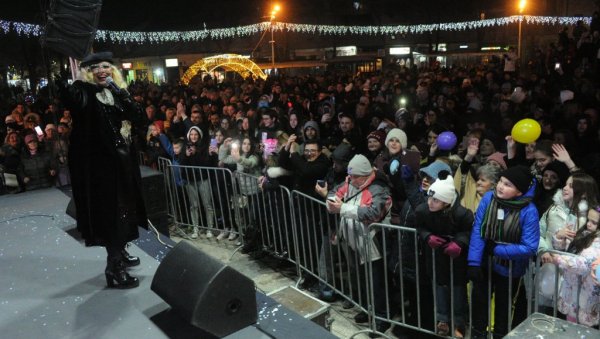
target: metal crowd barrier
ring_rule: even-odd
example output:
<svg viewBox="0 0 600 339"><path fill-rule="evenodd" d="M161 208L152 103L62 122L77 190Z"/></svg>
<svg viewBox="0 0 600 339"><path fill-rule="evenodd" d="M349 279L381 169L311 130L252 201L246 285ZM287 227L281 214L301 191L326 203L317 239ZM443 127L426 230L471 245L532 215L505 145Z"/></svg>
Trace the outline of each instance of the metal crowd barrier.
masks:
<svg viewBox="0 0 600 339"><path fill-rule="evenodd" d="M235 234L237 239L241 239L239 227L237 223L236 216L238 205L234 198L238 196L231 171L224 168L202 167L170 165L167 172L171 174L169 190L170 194L173 198L172 202L173 220L177 226L187 228L189 233L195 228L208 237L216 237L222 232Z"/></svg>
<svg viewBox="0 0 600 339"><path fill-rule="evenodd" d="M535 264L535 272L537 273L534 280L535 281L532 293L535 298L534 305L534 311L536 312L545 313L554 317L557 317L558 313L558 298L560 290L560 284L562 280L562 275L558 266L553 263L542 263L541 260L542 255L546 253L555 254L565 256L578 257L578 255L562 251L554 250L548 250L539 253ZM553 290L549 299L543 295L548 293L542 285L546 283L540 279L546 278L541 275L541 269L543 265L554 265L554 269ZM576 320L579 325L579 304L582 281L579 278L579 282L577 292ZM600 311L600 305L598 305L598 311ZM550 301L551 305L546 304Z"/></svg>
<svg viewBox="0 0 600 339"><path fill-rule="evenodd" d="M292 200L297 243L297 264L300 270L300 279L313 279L316 283L319 294L326 295L336 294L352 304L362 312L368 313L371 303L369 297L369 283L365 252L367 248L364 239L363 229L354 225L340 224L340 214L329 214L324 202L297 191L292 191ZM359 334L366 331L360 331L355 334Z"/></svg>
<svg viewBox="0 0 600 339"><path fill-rule="evenodd" d="M177 199L177 190L176 188L178 180L172 176L174 176L173 172L172 163L170 159L162 157L158 157L158 170L163 173L163 178L165 190L165 197L167 204L168 214L171 219L173 219L175 215L176 211Z"/></svg>
<svg viewBox="0 0 600 339"><path fill-rule="evenodd" d="M295 263L297 257L294 252L295 244L292 215L292 209L290 209L290 191L282 186L272 189L262 189L259 184L259 177L240 172L236 172L235 176L238 196L234 199L239 202L238 217L245 230L246 234L251 237L253 244L261 250L282 259Z"/></svg>
<svg viewBox="0 0 600 339"><path fill-rule="evenodd" d="M436 268L435 251L419 240L415 229L385 224L372 224L368 227L369 233L375 233L380 241L377 245L383 253L381 257L384 264L383 283L373 283L377 279L373 269L373 261L368 260L368 284L370 288L369 300L374 301L379 295L384 294L385 306L382 311L370 306L371 331L376 332L376 322L386 322L428 334L436 334L437 316L438 308L436 288ZM508 287L507 314L495 314L496 321L503 316L507 319L507 331L511 332L514 314L520 312L522 320L532 313L532 294L528 292L534 290L532 274L533 262L530 257L525 275L518 281L520 286L513 286L513 261L508 261ZM484 271L484 282L487 287L487 326L488 338L492 337L494 328L491 311L493 271L492 256L482 258L488 262L481 267L487 267L487 272ZM454 259L450 259L449 295L449 318L450 336L454 336L456 325L455 307L456 289L461 284L455 283L457 278L454 272ZM473 286L471 282L465 282L465 288L470 285L468 304L465 309L464 320L465 326L463 334L466 338L467 333L472 333L472 311ZM432 256L431 267L425 267L425 256ZM503 302L496 298L493 303ZM371 255L371 250L367 249L366 254ZM366 246L371 247L371 243L367 242ZM525 291L517 290L525 287ZM524 303L520 303L524 298Z"/></svg>
<svg viewBox="0 0 600 339"><path fill-rule="evenodd" d="M260 240L259 249L297 264L299 283L302 278L314 279L320 294L335 293L369 315L369 329L355 333L377 332L377 323L386 322L424 333L435 334L437 322L437 304L435 260L431 261L431 274L425 264L425 256L435 256L435 251L420 241L416 229L386 224L372 224L366 229L354 225L340 224L340 214L329 214L323 201L296 191L291 192L282 186L272 190L261 190L257 177L237 172L233 176L228 169L179 166L173 166L164 161L170 180L168 187L174 222L186 226L196 225L208 231L222 231L224 226L237 225L235 232L252 233ZM512 261L508 261L507 314L494 314L495 322L505 316L508 333L513 328L513 318L518 311L523 319L538 309L538 284L534 284L534 272L539 272L540 261L535 262L530 258L525 275L518 280L518 286L513 286ZM494 328L491 311L493 271L492 257L487 257L487 268L485 286L488 301L486 330L491 338ZM456 289L454 269L454 260L450 260L450 322L450 336L454 335L456 327L455 307ZM469 290L464 333L465 337L472 332L473 302L473 285ZM553 300L553 316L557 315L556 300ZM371 260L373 253L379 253L380 259ZM558 279L557 275L554 294L558 294ZM525 296L525 305L520 303L521 293ZM495 298L494 303L503 302ZM195 195L199 201L192 201ZM564 255L564 252L552 251Z"/></svg>

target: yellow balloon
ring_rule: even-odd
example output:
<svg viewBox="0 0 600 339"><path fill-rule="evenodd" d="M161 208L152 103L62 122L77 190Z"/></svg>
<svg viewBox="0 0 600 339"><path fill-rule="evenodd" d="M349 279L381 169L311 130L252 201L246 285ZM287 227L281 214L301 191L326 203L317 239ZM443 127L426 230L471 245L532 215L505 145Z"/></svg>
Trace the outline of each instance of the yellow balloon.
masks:
<svg viewBox="0 0 600 339"><path fill-rule="evenodd" d="M527 144L533 142L537 140L541 134L541 127L539 123L535 120L527 118L519 121L513 126L511 134L514 140L520 143Z"/></svg>

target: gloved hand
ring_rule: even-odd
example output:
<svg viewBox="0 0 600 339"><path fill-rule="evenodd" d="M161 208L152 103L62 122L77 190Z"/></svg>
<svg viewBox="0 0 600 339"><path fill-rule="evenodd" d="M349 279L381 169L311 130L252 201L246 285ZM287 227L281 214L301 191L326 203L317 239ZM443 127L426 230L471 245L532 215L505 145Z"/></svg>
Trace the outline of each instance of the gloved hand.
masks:
<svg viewBox="0 0 600 339"><path fill-rule="evenodd" d="M455 258L459 256L462 250L461 248L456 242L452 241L446 245L444 249L444 253L452 258Z"/></svg>
<svg viewBox="0 0 600 339"><path fill-rule="evenodd" d="M439 247L447 242L447 240L441 237L434 235L429 235L426 239L429 246L434 249Z"/></svg>
<svg viewBox="0 0 600 339"><path fill-rule="evenodd" d="M395 175L400 167L400 163L398 159L395 159L391 161L389 167L389 171L391 175Z"/></svg>
<svg viewBox="0 0 600 339"><path fill-rule="evenodd" d="M469 266L467 269L467 279L474 282L478 282L483 280L483 273L480 266Z"/></svg>
<svg viewBox="0 0 600 339"><path fill-rule="evenodd" d="M402 165L401 170L401 176L404 181L408 183L412 182L414 179L414 174L412 170L409 166L405 165Z"/></svg>
<svg viewBox="0 0 600 339"><path fill-rule="evenodd" d="M121 88L118 91L112 90L113 92L121 101L126 102L132 102L131 97L129 93L126 89Z"/></svg>

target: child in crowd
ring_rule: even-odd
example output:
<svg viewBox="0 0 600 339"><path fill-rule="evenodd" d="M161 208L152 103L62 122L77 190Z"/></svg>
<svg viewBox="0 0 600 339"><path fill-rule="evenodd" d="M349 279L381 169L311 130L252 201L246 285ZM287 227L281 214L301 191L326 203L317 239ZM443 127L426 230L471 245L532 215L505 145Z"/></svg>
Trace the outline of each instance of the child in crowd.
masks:
<svg viewBox="0 0 600 339"><path fill-rule="evenodd" d="M432 257L435 262L434 280L436 295L437 317L436 334L447 337L451 332L451 321L454 321L454 337L464 338L467 314L466 281L467 258L466 254L469 244L469 235L473 222L473 213L457 203L457 194L452 176L448 175L438 179L429 187L427 202L420 205L416 208L416 220L417 228L420 238L425 240L431 249L435 249L432 256L430 251L426 252L428 271L433 272ZM454 315L451 315L451 293L453 293Z"/></svg>
<svg viewBox="0 0 600 339"><path fill-rule="evenodd" d="M598 204L597 197L599 196L596 181L589 175L578 171L568 178L566 183L562 190L557 191L554 198L554 204L544 213L540 219L540 240L538 253L548 250L558 249L552 247L553 242L552 238L558 231L562 230L569 242L573 240L577 230L584 227L586 220L579 221L578 215L586 216L588 206L594 206ZM541 259L542 263L553 262L549 253L543 253Z"/></svg>
<svg viewBox="0 0 600 339"><path fill-rule="evenodd" d="M562 229L553 236L553 244L556 249L566 250L569 254L564 255L552 254L552 261L560 268L563 278L558 297L558 310L565 315L568 321L590 326L598 327L600 319L600 287L592 275L592 262L600 257L600 231L597 226L600 221L600 206L596 205L587 212L587 224L578 230L572 242L567 247L567 235Z"/></svg>
<svg viewBox="0 0 600 339"><path fill-rule="evenodd" d="M472 301L472 338L487 338L486 330L491 320L487 318L491 297L488 293L488 279L491 279L492 290L495 294L495 315L494 336L502 337L508 333L508 312L512 310L513 305L507 302L513 300L522 289L520 285L521 277L525 274L529 258L535 255L538 247L540 230L538 213L532 201L535 188L535 182L528 168L521 166L514 166L502 172L495 191L486 193L482 199L476 213L469 247L467 277L473 282ZM511 329L518 325L525 317L525 306L516 301L514 317L510 317L513 321ZM488 276L488 255L492 256L492 274ZM512 293L509 299L509 289Z"/></svg>

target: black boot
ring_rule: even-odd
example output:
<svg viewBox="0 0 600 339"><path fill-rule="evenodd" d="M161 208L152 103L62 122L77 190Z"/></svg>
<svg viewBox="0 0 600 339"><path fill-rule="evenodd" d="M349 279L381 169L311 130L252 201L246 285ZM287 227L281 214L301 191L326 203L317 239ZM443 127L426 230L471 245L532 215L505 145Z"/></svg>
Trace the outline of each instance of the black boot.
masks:
<svg viewBox="0 0 600 339"><path fill-rule="evenodd" d="M114 259L109 257L107 261L107 266L105 272L106 279L108 288L112 288L125 289L133 288L139 286L139 280L136 278L131 276L127 273L125 265L120 258Z"/></svg>
<svg viewBox="0 0 600 339"><path fill-rule="evenodd" d="M139 280L136 278L129 275L126 270L126 266L123 260L122 250L123 252L125 247L124 245L110 245L106 247L107 253L107 266L105 270L105 274L108 288L113 288L124 289L133 288L139 286Z"/></svg>
<svg viewBox="0 0 600 339"><path fill-rule="evenodd" d="M139 257L135 256L131 256L127 251L128 250L124 249L121 252L122 260L125 266L128 267L138 266L140 263L140 261Z"/></svg>

